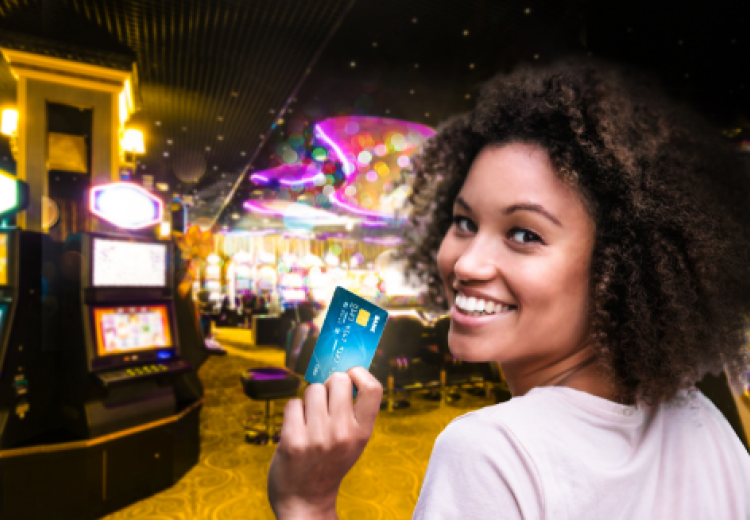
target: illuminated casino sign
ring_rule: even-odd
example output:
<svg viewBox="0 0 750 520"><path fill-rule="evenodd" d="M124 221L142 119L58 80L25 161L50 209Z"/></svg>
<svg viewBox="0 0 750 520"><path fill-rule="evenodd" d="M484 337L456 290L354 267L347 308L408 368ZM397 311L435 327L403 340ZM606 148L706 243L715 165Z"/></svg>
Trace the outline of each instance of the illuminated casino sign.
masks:
<svg viewBox="0 0 750 520"><path fill-rule="evenodd" d="M90 191L90 200L89 209L97 217L109 222L120 228L135 230L157 225L163 220L163 201L137 185L129 183L114 183L112 184L93 187Z"/></svg>
<svg viewBox="0 0 750 520"><path fill-rule="evenodd" d="M5 218L26 208L29 201L29 194L28 185L14 176L4 171L0 170L0 218Z"/></svg>

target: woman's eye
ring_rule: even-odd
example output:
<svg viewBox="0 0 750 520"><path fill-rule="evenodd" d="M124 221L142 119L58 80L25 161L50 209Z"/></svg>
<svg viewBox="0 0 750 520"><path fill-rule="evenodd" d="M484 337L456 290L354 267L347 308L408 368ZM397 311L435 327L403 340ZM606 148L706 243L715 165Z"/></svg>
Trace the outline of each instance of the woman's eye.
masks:
<svg viewBox="0 0 750 520"><path fill-rule="evenodd" d="M517 228L511 229L510 235L510 239L520 244L526 244L534 242L541 242L541 238L535 233L525 229Z"/></svg>
<svg viewBox="0 0 750 520"><path fill-rule="evenodd" d="M453 222L459 231L464 232L474 232L474 226L473 222L469 219L465 217L461 216L453 216Z"/></svg>

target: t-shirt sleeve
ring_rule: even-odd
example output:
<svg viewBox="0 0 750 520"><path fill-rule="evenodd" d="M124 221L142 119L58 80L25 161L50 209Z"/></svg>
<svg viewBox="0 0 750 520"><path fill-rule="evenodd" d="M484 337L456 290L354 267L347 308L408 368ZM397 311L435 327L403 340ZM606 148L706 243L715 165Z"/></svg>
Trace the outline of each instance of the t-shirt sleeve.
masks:
<svg viewBox="0 0 750 520"><path fill-rule="evenodd" d="M455 519L468 520L494 518L506 520L534 520L543 518L544 497L537 469L519 440L503 425L474 414L470 414L456 419L437 437L414 514L412 520L430 520Z"/></svg>

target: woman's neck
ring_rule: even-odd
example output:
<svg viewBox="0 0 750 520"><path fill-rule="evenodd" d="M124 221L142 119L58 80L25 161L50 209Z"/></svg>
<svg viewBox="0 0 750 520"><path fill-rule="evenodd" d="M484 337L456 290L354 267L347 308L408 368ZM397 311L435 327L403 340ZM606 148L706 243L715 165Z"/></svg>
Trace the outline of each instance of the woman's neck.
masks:
<svg viewBox="0 0 750 520"><path fill-rule="evenodd" d="M564 386L585 392L611 401L618 402L615 386L608 378L596 355L590 346L586 346L572 354L551 364L543 366L530 366L526 364L502 364L503 373L506 378L510 392L514 397L524 395L533 388L545 386Z"/></svg>

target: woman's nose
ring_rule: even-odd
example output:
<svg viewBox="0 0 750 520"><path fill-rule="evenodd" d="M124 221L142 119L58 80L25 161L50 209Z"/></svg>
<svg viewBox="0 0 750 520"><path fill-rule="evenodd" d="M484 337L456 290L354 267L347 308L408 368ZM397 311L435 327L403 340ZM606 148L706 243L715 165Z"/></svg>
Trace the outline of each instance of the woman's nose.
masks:
<svg viewBox="0 0 750 520"><path fill-rule="evenodd" d="M478 239L474 239L466 249L462 251L454 266L454 272L459 279L465 280L478 279L483 280L491 278L496 274L496 253L485 243Z"/></svg>

